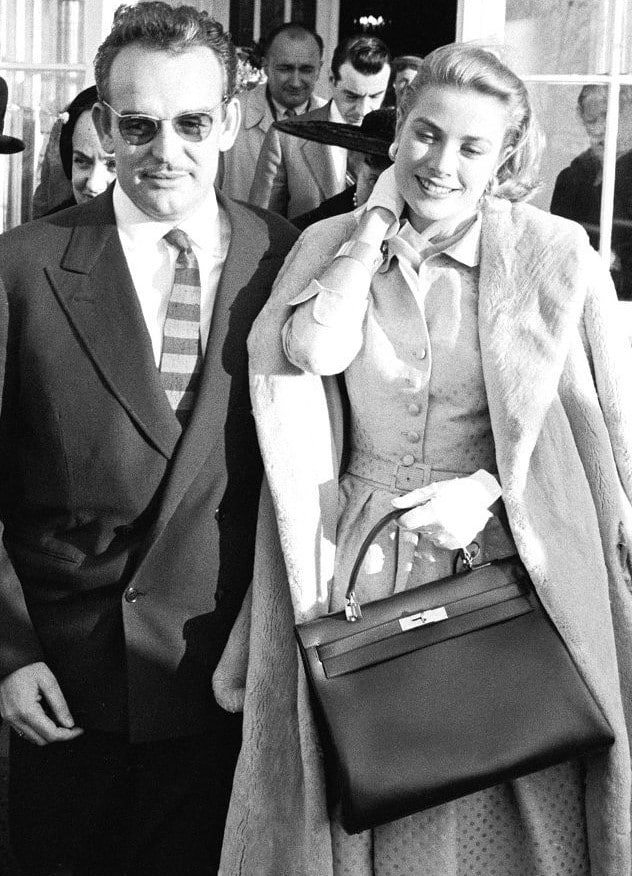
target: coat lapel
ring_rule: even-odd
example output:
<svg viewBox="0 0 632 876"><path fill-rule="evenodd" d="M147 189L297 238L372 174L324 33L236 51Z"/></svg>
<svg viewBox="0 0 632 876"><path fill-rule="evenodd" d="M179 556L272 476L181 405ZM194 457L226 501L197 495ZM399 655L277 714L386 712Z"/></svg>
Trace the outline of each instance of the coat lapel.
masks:
<svg viewBox="0 0 632 876"><path fill-rule="evenodd" d="M301 145L304 160L323 198L326 199L338 191L337 181L331 148L325 144L305 140Z"/></svg>
<svg viewBox="0 0 632 876"><path fill-rule="evenodd" d="M337 193L339 189L331 147L325 144L313 141L305 140L300 142L300 148L305 162L320 192L323 200ZM329 113L330 103L327 104L309 113L309 119L324 120L329 119Z"/></svg>
<svg viewBox="0 0 632 876"><path fill-rule="evenodd" d="M112 392L150 442L167 458L171 456L180 436L180 428L168 403L156 369L150 340L115 226L110 191L82 213L80 225L74 216L70 242L59 266L47 270L48 279L62 307L81 339L87 354Z"/></svg>

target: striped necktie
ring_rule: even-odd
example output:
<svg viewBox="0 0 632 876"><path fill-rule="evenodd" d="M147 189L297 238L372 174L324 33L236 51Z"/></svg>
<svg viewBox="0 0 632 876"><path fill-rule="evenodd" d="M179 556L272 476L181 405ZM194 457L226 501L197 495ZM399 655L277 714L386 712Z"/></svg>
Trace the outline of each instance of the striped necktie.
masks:
<svg viewBox="0 0 632 876"><path fill-rule="evenodd" d="M185 427L194 405L196 392L199 383L203 359L200 336L200 277L198 263L187 234L176 227L164 236L165 241L178 249L173 285L169 299L163 333L163 342L160 366L161 380L171 406L180 424Z"/></svg>

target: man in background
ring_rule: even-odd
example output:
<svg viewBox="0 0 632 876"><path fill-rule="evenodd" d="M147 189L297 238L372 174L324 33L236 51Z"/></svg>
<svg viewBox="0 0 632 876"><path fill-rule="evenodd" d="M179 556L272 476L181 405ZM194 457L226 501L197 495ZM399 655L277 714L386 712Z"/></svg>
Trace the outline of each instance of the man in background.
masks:
<svg viewBox="0 0 632 876"><path fill-rule="evenodd" d="M323 42L320 36L302 24L285 23L273 30L265 41L263 69L268 81L238 95L242 120L235 144L229 152L221 154L218 182L222 192L233 199L248 200L260 149L266 133L274 121L296 116L325 105L326 101L313 93L322 65Z"/></svg>
<svg viewBox="0 0 632 876"><path fill-rule="evenodd" d="M262 146L249 199L249 203L267 208L291 219L315 208L323 201L342 191L356 181L347 165L347 150L341 147L297 138L270 127ZM336 48L332 60L330 78L332 98L327 105L302 116L301 121L327 121L360 126L366 113L381 107L390 77L390 55L387 45L378 38L362 35L348 38Z"/></svg>
<svg viewBox="0 0 632 876"><path fill-rule="evenodd" d="M10 831L23 876L59 873L90 876L206 876L216 874L241 725L215 704L210 680L251 577L261 467L248 391L246 337L297 234L283 220L215 195L218 155L231 147L239 126L239 105L234 98L237 53L218 22L190 7L143 2L118 8L112 31L96 53L95 78L100 99L92 113L104 150L116 156L117 181L91 201L12 230L0 238L0 522L5 526L2 552L13 569L0 580L0 713L10 726Z"/></svg>

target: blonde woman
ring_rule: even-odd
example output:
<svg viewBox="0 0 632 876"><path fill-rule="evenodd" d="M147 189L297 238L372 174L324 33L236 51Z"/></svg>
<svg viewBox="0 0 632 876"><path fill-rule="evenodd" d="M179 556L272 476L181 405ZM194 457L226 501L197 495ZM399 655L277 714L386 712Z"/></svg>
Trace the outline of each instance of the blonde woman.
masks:
<svg viewBox="0 0 632 876"><path fill-rule="evenodd" d="M632 411L629 400L630 357L617 323L615 294L607 272L579 226L521 203L534 187L538 142L526 87L496 56L472 45L439 48L426 59L402 107L393 148L394 166L383 174L364 210L315 224L298 241L250 337L251 392L270 492L264 493L251 607L240 618L215 680L216 693L227 708L244 704L244 738L224 841L222 876L396 876L620 876L631 871L629 739L632 606L629 553L632 537ZM449 573L455 549L477 540L482 561L518 550L548 611L617 734L608 753L559 765L350 837L327 800L320 748L291 625L340 607L358 544L381 515L396 506L404 512L397 525L376 542L361 571L356 593L365 602ZM342 374L351 411L344 429L337 385Z"/></svg>

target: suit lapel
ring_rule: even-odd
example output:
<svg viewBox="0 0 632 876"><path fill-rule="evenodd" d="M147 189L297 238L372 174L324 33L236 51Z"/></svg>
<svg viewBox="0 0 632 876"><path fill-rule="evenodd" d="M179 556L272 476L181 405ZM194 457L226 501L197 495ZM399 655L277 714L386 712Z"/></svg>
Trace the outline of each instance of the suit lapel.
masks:
<svg viewBox="0 0 632 876"><path fill-rule="evenodd" d="M116 230L111 202L111 192L106 194L82 213L80 223L73 228L69 244L59 267L47 269L48 279L64 311L83 342L86 353L112 392L150 442L166 457L171 457L180 435L180 428L169 405L159 380L149 336Z"/></svg>
<svg viewBox="0 0 632 876"><path fill-rule="evenodd" d="M337 180L331 146L311 141L304 141L301 146L305 162L324 200L338 192Z"/></svg>
<svg viewBox="0 0 632 876"><path fill-rule="evenodd" d="M335 195L339 190L334 160L331 147L327 145L313 141L300 141L300 148L305 162L319 190L323 200ZM328 121L331 101L323 106L307 114L303 118L322 120Z"/></svg>

